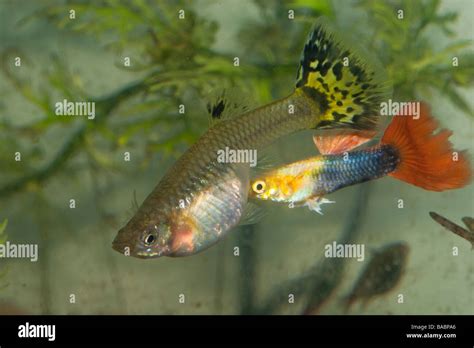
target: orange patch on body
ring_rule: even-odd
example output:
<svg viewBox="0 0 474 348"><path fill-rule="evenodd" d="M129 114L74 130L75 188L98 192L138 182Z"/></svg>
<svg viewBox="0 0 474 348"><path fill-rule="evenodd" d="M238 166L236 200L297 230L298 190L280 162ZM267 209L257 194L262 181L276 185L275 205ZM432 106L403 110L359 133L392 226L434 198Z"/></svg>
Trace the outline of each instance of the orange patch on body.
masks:
<svg viewBox="0 0 474 348"><path fill-rule="evenodd" d="M180 222L173 230L173 236L172 240L171 249L174 252L180 250L184 250L190 252L194 250L194 230L193 225L187 222Z"/></svg>
<svg viewBox="0 0 474 348"><path fill-rule="evenodd" d="M294 193L295 186L293 180L294 182L294 178L288 175L280 178L280 182L279 187L281 192L284 197L287 197Z"/></svg>
<svg viewBox="0 0 474 348"><path fill-rule="evenodd" d="M299 191L303 184L304 177L306 173L303 173L293 178L289 183L291 188L293 192Z"/></svg>

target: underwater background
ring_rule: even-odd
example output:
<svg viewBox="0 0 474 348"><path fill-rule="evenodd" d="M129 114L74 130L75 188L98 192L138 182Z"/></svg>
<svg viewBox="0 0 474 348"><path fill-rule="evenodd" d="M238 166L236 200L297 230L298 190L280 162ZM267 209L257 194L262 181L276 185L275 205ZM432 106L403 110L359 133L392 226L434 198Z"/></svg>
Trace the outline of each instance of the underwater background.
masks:
<svg viewBox="0 0 474 348"><path fill-rule="evenodd" d="M209 123L205 105L224 89L238 91L248 96L237 101L255 107L292 93L301 50L314 21L320 14L328 17L341 34L356 38L367 54L380 60L393 84L394 101L427 101L441 125L454 131L451 139L456 149L467 149L472 163L473 145L474 56L472 51L474 2L467 0L445 1L236 1L26 1L0 0L0 51L2 58L0 85L0 222L7 220L0 242L39 243L39 261L0 258L0 314L250 314L343 314L342 298L348 294L375 251L395 241L404 241L410 246L405 272L395 288L363 305L355 302L348 314L474 314L474 256L469 243L435 223L428 214L432 210L457 223L474 212L473 186L446 192L428 192L388 177L347 188L328 196L337 203L325 206L323 217L305 208L290 209L285 205L265 204L266 215L258 224L236 228L222 241L201 253L190 257L142 260L124 256L110 248L114 236L133 214L135 197L139 205L177 158L205 131ZM309 130L280 139L274 146L281 162L295 161L316 154ZM96 101L96 118L55 116L53 104L64 99ZM336 241L365 244L365 260L324 258L324 247ZM21 57L21 67L14 66L15 57ZM185 114L178 113L180 103L186 106ZM22 161L15 161L15 152L21 152ZM124 162L124 153L129 151L131 160ZM125 57L130 57L131 66L124 66ZM233 66L234 57L239 57L240 66ZM459 65L453 68L453 57L458 58ZM70 199L75 199L75 209L70 209ZM70 9L75 9L75 19L70 18ZM294 10L294 19L289 19L289 10ZM402 8L404 19L396 18ZM185 19L178 18L184 8Z"/></svg>

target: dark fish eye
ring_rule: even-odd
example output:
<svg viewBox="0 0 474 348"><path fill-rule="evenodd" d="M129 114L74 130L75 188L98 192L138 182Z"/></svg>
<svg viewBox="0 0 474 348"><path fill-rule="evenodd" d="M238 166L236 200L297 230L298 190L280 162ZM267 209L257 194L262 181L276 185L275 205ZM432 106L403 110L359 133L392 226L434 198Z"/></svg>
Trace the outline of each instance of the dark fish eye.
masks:
<svg viewBox="0 0 474 348"><path fill-rule="evenodd" d="M263 193L265 188L265 182L260 180L261 181L256 181L253 185L253 190L257 193Z"/></svg>
<svg viewBox="0 0 474 348"><path fill-rule="evenodd" d="M147 234L144 239L144 243L148 246L153 244L156 240L156 237L152 234Z"/></svg>

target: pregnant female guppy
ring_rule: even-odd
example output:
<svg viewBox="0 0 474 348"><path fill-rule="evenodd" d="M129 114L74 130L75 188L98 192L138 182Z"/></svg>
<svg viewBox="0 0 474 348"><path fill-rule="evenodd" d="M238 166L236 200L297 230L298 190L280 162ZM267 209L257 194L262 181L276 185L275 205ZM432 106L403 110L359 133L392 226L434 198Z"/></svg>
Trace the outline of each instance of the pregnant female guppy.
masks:
<svg viewBox="0 0 474 348"><path fill-rule="evenodd" d="M454 152L448 140L451 132L447 130L442 130L436 134L431 134L437 129L437 122L432 118L426 105L422 104L420 116L417 120L409 116L395 116L387 128L379 145L359 151L343 152L360 144L361 140L356 136L314 137L315 143L323 155L292 163L281 167L264 174L252 181L250 196L258 199L289 203L291 207L296 206L305 206L321 214L321 203L332 203L322 196L348 186L389 175L398 179L427 190L440 191L463 187L470 181L471 170L467 159L463 153Z"/></svg>
<svg viewBox="0 0 474 348"><path fill-rule="evenodd" d="M267 146L277 138L304 129L348 129L371 130L376 127L379 119L377 109L386 96L385 83L372 63L356 54L353 49L348 49L334 33L329 32L324 24L318 24L305 45L300 64L295 91L287 97L234 118L219 121L208 130L188 151L183 154L144 201L135 215L118 233L113 243L113 248L124 254L142 258L158 257L163 255L178 256L193 254L202 250L216 242L243 219L243 213L248 199L249 179L249 164L220 163L217 159L217 152L224 149L257 149Z"/></svg>

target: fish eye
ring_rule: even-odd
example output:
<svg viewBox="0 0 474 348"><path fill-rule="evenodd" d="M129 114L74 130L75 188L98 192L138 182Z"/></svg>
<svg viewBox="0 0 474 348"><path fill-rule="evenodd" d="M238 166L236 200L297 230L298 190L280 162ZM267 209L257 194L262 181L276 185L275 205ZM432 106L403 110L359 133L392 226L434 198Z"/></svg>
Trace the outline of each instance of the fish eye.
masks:
<svg viewBox="0 0 474 348"><path fill-rule="evenodd" d="M257 181L252 185L253 191L259 194L264 192L265 188L266 185L264 181L260 180L258 181Z"/></svg>
<svg viewBox="0 0 474 348"><path fill-rule="evenodd" d="M155 235L151 233L149 233L145 235L143 240L144 240L145 245L149 246L153 244L156 240L157 239Z"/></svg>

